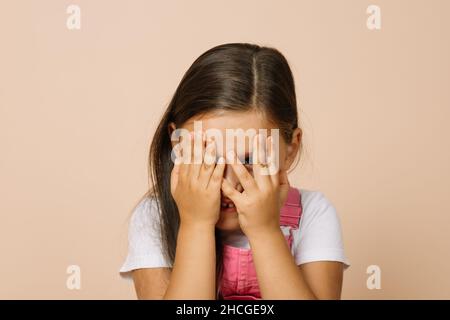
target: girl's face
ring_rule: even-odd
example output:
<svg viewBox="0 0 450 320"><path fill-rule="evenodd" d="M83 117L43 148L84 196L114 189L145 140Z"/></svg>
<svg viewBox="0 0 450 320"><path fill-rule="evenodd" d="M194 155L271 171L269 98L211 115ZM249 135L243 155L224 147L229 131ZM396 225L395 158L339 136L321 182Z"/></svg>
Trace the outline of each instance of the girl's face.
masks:
<svg viewBox="0 0 450 320"><path fill-rule="evenodd" d="M226 157L227 147L226 136L226 129L238 131L238 129L245 133L252 129L258 133L260 129L266 129L267 136L271 136L271 129L278 129L276 126L265 119L265 117L259 112L253 110L246 112L224 112L220 114L208 114L191 118L180 127L194 132L194 120L198 124L201 120L201 130L208 132L208 129L213 129L222 134L223 140L222 146L217 145L217 158L221 156ZM285 142L280 132L278 141L279 145L279 166L280 170L285 170L289 169L295 159L296 155L299 150L302 134L301 128L295 129L291 140L289 144ZM224 206L233 202L221 193L221 210L219 219L215 227L221 230L234 231L240 229L238 218L238 213L234 207ZM252 154L252 144L249 135L242 134L242 141L245 141L245 148L238 148L236 137L232 145L234 150L241 161L246 164L247 169L252 175L252 165L248 162ZM231 166L227 163L224 173L224 178L228 180L241 193L243 189ZM168 131L172 132L176 127L172 123ZM173 140L172 145L174 146L177 142Z"/></svg>

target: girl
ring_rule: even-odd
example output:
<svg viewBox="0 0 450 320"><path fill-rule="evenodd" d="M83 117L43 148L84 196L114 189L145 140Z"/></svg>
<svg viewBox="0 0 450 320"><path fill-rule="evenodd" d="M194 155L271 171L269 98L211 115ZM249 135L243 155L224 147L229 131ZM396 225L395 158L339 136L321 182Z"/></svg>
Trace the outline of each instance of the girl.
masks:
<svg viewBox="0 0 450 320"><path fill-rule="evenodd" d="M123 276L132 276L139 299L340 299L344 267L348 266L344 252L339 220L332 204L319 192L295 188L289 185L287 173L302 150L302 131L298 125L297 104L293 77L287 61L277 49L242 43L233 43L214 47L197 58L182 79L156 131L150 148L149 165L152 187L134 210L129 229L129 253L120 271ZM265 130L271 134L245 134L240 148L234 146L234 137L230 132L256 133ZM194 127L200 123L202 128L201 132Z"/></svg>

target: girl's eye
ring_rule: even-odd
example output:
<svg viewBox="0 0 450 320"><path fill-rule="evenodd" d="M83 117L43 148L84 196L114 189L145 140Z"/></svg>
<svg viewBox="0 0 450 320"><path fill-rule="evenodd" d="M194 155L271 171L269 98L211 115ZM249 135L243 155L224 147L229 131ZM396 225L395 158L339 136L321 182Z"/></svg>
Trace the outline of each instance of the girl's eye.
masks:
<svg viewBox="0 0 450 320"><path fill-rule="evenodd" d="M253 168L251 154L250 156L240 157L239 158L239 159L242 163L247 169L252 170ZM219 157L217 154L216 159L216 164L218 161Z"/></svg>
<svg viewBox="0 0 450 320"><path fill-rule="evenodd" d="M246 168L250 171L253 170L252 160L251 160L250 156L246 156L243 163Z"/></svg>
<svg viewBox="0 0 450 320"><path fill-rule="evenodd" d="M251 165L251 160L250 156L240 156L238 157L241 163L246 166L251 166L252 164Z"/></svg>

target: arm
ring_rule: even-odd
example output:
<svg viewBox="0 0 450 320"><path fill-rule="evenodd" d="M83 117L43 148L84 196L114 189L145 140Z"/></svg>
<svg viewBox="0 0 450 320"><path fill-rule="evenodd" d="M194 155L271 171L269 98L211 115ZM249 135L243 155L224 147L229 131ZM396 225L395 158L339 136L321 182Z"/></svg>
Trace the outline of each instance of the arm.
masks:
<svg viewBox="0 0 450 320"><path fill-rule="evenodd" d="M216 144L209 139L205 147L205 135L196 134L195 139L202 139L200 152L191 152L186 156L190 161L181 163L180 154L178 154L171 175L171 193L177 205L180 217L180 226L178 231L175 257L169 283L162 297L164 299L216 299L216 282L215 225L219 217L220 209L220 187L226 162L222 159L215 165L216 153ZM191 139L191 150L193 150L194 139ZM158 281L154 286L158 285Z"/></svg>
<svg viewBox="0 0 450 320"><path fill-rule="evenodd" d="M317 262L301 267L297 266L279 226L279 214L281 205L285 202L289 188L289 184L286 170L278 171L273 162L269 162L265 167L258 160L259 152L265 152L262 148L258 148L258 135L253 142L253 157L253 178L236 156L232 152L229 156L232 163L232 167L244 189L242 193L238 191L224 179L222 183L222 189L227 196L233 200L238 211L240 226L249 239L261 292L263 299L331 299L339 297L342 283L343 267L341 263L333 262ZM269 145L273 144L272 137L268 137ZM262 159L266 158L263 153ZM269 149L274 150L273 146Z"/></svg>
<svg viewBox="0 0 450 320"><path fill-rule="evenodd" d="M342 283L343 281L344 263L337 261L319 261L302 264L299 268L305 280L318 299L330 299L337 300L341 298Z"/></svg>
<svg viewBox="0 0 450 320"><path fill-rule="evenodd" d="M262 297L268 299L339 299L341 291L343 274L343 265L339 262L317 262L304 264L299 267L296 264L283 235L280 229L270 232L260 233L259 236L253 236L249 239L251 246Z"/></svg>
<svg viewBox="0 0 450 320"><path fill-rule="evenodd" d="M204 225L200 224L186 225L182 224L179 230L175 260L169 285L163 299L215 299L215 285L216 259L215 246L214 225Z"/></svg>
<svg viewBox="0 0 450 320"><path fill-rule="evenodd" d="M177 244L176 255L173 269L167 268L147 268L135 270L132 274L138 299L215 299L215 265L216 261L215 254L215 245L214 226L193 225L189 226L182 225L179 230Z"/></svg>
<svg viewBox="0 0 450 320"><path fill-rule="evenodd" d="M142 300L146 299L150 300L154 300L163 299L167 289L170 280L171 272L171 268L143 268L132 271L132 275L133 279L136 293L138 299Z"/></svg>

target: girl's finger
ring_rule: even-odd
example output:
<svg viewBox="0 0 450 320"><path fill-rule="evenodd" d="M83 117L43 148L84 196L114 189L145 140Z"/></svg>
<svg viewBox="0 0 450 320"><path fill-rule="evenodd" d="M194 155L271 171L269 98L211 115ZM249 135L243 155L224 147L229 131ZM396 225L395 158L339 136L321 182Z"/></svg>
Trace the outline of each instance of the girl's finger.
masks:
<svg viewBox="0 0 450 320"><path fill-rule="evenodd" d="M232 186L227 180L228 179L222 179L222 181L221 188L225 196L226 196L233 201L236 205L241 202L243 195L233 187Z"/></svg>
<svg viewBox="0 0 450 320"><path fill-rule="evenodd" d="M233 150L229 150L227 153L227 161L231 166L243 188L248 192L257 192L258 188L258 187L254 179L236 155Z"/></svg>
<svg viewBox="0 0 450 320"><path fill-rule="evenodd" d="M277 186L279 183L279 176L278 171L279 173L278 159L277 154L274 153L277 151L275 147L275 142L272 135L267 138L267 143L268 149L267 154L268 174L274 186Z"/></svg>
<svg viewBox="0 0 450 320"><path fill-rule="evenodd" d="M285 170L280 170L279 173L279 185L282 187L289 187L289 183L287 171Z"/></svg>
<svg viewBox="0 0 450 320"><path fill-rule="evenodd" d="M213 170L212 174L209 179L207 187L216 189L220 191L222 181L225 167L225 159L221 156L218 160L218 161Z"/></svg>
<svg viewBox="0 0 450 320"><path fill-rule="evenodd" d="M209 137L206 143L206 144L204 157L201 169L200 170L199 179L200 183L206 188L208 184L212 174L215 168L216 156L216 146L214 141L210 138Z"/></svg>
<svg viewBox="0 0 450 320"><path fill-rule="evenodd" d="M261 159L265 159L265 152L260 150L264 148L262 147L261 140L262 135L258 134L254 136L252 146L253 150L252 155L252 164L254 176L254 179L260 188L264 188L268 187L271 181L268 175L268 169L267 164L263 163Z"/></svg>
<svg viewBox="0 0 450 320"><path fill-rule="evenodd" d="M179 151L179 146L177 143L173 149L173 155L174 157L172 158L174 165L171 174L170 180L170 184L172 195L176 189L179 180L180 170L180 165L182 161L180 149Z"/></svg>
<svg viewBox="0 0 450 320"><path fill-rule="evenodd" d="M181 141L180 143L182 147L182 163L180 164L179 175L182 180L184 180L188 177L192 154L192 134L191 132L187 135L182 135L181 137Z"/></svg>
<svg viewBox="0 0 450 320"><path fill-rule="evenodd" d="M281 198L283 202L282 204L284 204L284 202L287 198L290 186L288 178L287 171L285 170L280 170L279 173L279 178L280 194L280 198Z"/></svg>
<svg viewBox="0 0 450 320"><path fill-rule="evenodd" d="M195 180L199 178L200 170L202 166L203 160L203 156L205 144L205 135L203 132L197 131L199 132L195 132L193 145L194 145L193 159L193 163L191 168L192 172L191 171L192 176Z"/></svg>

